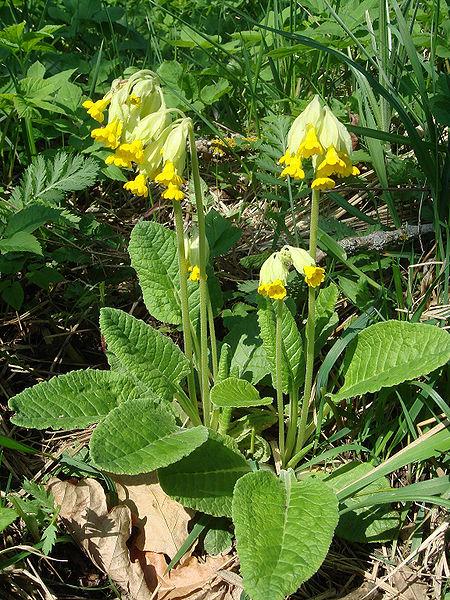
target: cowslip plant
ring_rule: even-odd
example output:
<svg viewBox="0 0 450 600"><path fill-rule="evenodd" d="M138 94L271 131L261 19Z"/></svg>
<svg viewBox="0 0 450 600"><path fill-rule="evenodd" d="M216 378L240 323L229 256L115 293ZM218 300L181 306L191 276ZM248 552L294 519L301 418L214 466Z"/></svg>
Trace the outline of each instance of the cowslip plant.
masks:
<svg viewBox="0 0 450 600"><path fill-rule="evenodd" d="M155 222L141 221L133 229L129 247L131 262L138 275L146 307L154 320L183 328L183 350L154 327L116 308L102 308L99 327L106 343L110 371L84 370L58 376L24 391L10 400L14 423L23 427L73 429L97 424L89 443L91 460L100 469L117 474L135 474L157 470L162 489L185 506L214 516L232 518L245 591L254 600L282 600L316 572L325 558L339 520L339 485L301 469L301 462L310 447L306 445L314 425L310 412L314 404L314 364L317 324L324 313L323 298L337 299L331 286L316 306L316 291L326 278L324 269L315 265L320 191L334 186L334 176L358 175L351 163L349 137L345 128L316 97L290 128L287 151L280 160L283 177L305 178L305 160L311 159L313 170L309 251L286 245L267 259L260 271L258 323L266 360L275 392L262 394L253 382L240 378L231 368L230 345L217 343L214 323L220 291L214 272L207 240L207 229L192 120L165 108L164 94L154 74L143 70L127 80L116 81L104 99L83 103L90 115L102 125L91 132L95 139L113 151L105 160L135 174L124 187L137 195L148 196L151 181L163 187L162 196L173 204L174 231ZM434 326L395 321L374 324L357 335L343 362L344 385L328 390L330 403L367 394L428 373L444 364L450 357L450 335ZM308 288L308 314L304 339L288 303L288 274L292 268L302 276ZM185 237L182 211L188 143L190 167L195 194L197 229ZM450 435L439 434L439 451L450 447ZM351 494L342 495L344 514L352 510ZM361 488L347 477L345 484L360 493ZM278 427L277 442L269 431L275 423ZM243 445L248 431L251 443Z"/></svg>

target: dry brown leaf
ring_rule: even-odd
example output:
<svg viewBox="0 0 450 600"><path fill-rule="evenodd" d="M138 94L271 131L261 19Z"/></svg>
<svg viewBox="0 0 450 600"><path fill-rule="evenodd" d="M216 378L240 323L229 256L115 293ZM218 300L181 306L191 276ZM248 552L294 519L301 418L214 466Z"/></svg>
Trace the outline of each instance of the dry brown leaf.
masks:
<svg viewBox="0 0 450 600"><path fill-rule="evenodd" d="M192 556L166 574L167 562L162 554L147 552L145 558L148 565L154 568L159 584L155 600L239 600L242 589L225 581L220 575L220 571L230 563L230 557L216 557L208 556L205 560Z"/></svg>
<svg viewBox="0 0 450 600"><path fill-rule="evenodd" d="M412 569L405 565L395 572L392 576L393 586L402 596L406 600L427 600L428 597L427 592L428 587L427 583L420 579L419 575Z"/></svg>
<svg viewBox="0 0 450 600"><path fill-rule="evenodd" d="M117 485L118 497L131 511L134 518L133 523L141 530L134 545L140 550L164 554L173 558L185 540L188 534L188 524L194 513L187 510L179 503L170 498L162 489L158 481L156 472L148 474L133 476L113 476Z"/></svg>
<svg viewBox="0 0 450 600"><path fill-rule="evenodd" d="M139 562L131 562L127 542L131 533L131 512L129 507L124 505L118 505L108 513L105 494L101 485L95 479L87 479L74 484L68 481L53 479L49 481L48 488L54 496L56 504L61 507L59 515L64 521L69 531L84 549L94 563L103 571L108 574L117 585L124 590L128 597L133 600L151 600L152 594L151 589L155 589L156 583L155 579L151 580L151 570L147 573L148 585L142 568Z"/></svg>

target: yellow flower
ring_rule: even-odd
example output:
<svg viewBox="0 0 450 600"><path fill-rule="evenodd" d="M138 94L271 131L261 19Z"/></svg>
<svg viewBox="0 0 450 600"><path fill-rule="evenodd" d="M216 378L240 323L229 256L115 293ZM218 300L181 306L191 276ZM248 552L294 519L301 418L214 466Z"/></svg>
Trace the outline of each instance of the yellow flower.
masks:
<svg viewBox="0 0 450 600"><path fill-rule="evenodd" d="M148 188L146 184L146 179L143 174L139 174L134 180L131 180L124 184L124 188L132 193L137 196L146 197L148 196Z"/></svg>
<svg viewBox="0 0 450 600"><path fill-rule="evenodd" d="M300 158L297 156L293 156L287 151L279 160L280 164L286 164L280 175L282 177L289 176L295 179L304 179L305 175Z"/></svg>
<svg viewBox="0 0 450 600"><path fill-rule="evenodd" d="M162 171L154 178L155 182L167 186L172 185L179 186L184 183L183 179L178 174L175 166L172 161L168 160L165 163Z"/></svg>
<svg viewBox="0 0 450 600"><path fill-rule="evenodd" d="M189 280L194 281L199 281L200 279L200 269L198 265L193 265L195 266L190 266L188 269L190 273L189 278Z"/></svg>
<svg viewBox="0 0 450 600"><path fill-rule="evenodd" d="M320 191L323 190L327 190L332 189L335 187L335 183L331 178L325 177L317 177L319 178L315 178L311 184L311 189Z"/></svg>
<svg viewBox="0 0 450 600"><path fill-rule="evenodd" d="M322 268L314 266L304 266L305 281L309 287L317 287L324 281L325 277L325 270Z"/></svg>
<svg viewBox="0 0 450 600"><path fill-rule="evenodd" d="M302 158L306 158L310 157L314 155L319 155L323 153L323 149L317 136L316 127L311 124L307 126L306 134L298 149L298 153Z"/></svg>
<svg viewBox="0 0 450 600"><path fill-rule="evenodd" d="M342 154L344 159L339 156L334 146L330 146L327 150L324 158L316 169L316 176L322 178L326 178L334 174L342 176L346 175L350 167L350 175L352 166L350 161L346 155Z"/></svg>
<svg viewBox="0 0 450 600"><path fill-rule="evenodd" d="M91 137L96 141L110 148L115 149L119 145L122 132L123 128L123 122L119 120L115 120L104 127L100 128L93 129L91 133Z"/></svg>
<svg viewBox="0 0 450 600"><path fill-rule="evenodd" d="M138 106L140 105L142 101L141 97L134 93L131 93L128 98L128 102L131 104Z"/></svg>
<svg viewBox="0 0 450 600"><path fill-rule="evenodd" d="M286 267L294 266L298 273L303 274L305 266L315 266L315 261L307 251L301 248L286 245L280 250L280 255Z"/></svg>
<svg viewBox="0 0 450 600"><path fill-rule="evenodd" d="M288 269L280 253L275 251L263 264L260 271L260 278L259 282L258 293L264 296L274 299L283 300L286 296L286 288L285 286L288 273Z"/></svg>
<svg viewBox="0 0 450 600"><path fill-rule="evenodd" d="M100 123L103 123L104 119L104 114L103 114L110 102L110 98L104 98L94 102L89 99L83 102L82 105L87 111L88 114L94 119Z"/></svg>
<svg viewBox="0 0 450 600"><path fill-rule="evenodd" d="M137 164L141 163L144 155L143 148L143 144L141 140L134 140L133 142L121 144L116 150L114 154L108 156L105 162L108 164L113 164L116 166L124 168L130 168L133 162Z"/></svg>
<svg viewBox="0 0 450 600"><path fill-rule="evenodd" d="M169 199L177 201L179 201L183 200L184 196L184 192L181 190L179 186L171 183L169 183L167 189L163 192L162 197L165 199Z"/></svg>
<svg viewBox="0 0 450 600"><path fill-rule="evenodd" d="M294 121L289 131L287 140L289 152L293 155L297 154L301 145L305 140L309 132L312 137L311 128L314 128L314 133L320 129L323 113L319 98L317 94L303 111ZM309 141L313 141L311 137Z"/></svg>

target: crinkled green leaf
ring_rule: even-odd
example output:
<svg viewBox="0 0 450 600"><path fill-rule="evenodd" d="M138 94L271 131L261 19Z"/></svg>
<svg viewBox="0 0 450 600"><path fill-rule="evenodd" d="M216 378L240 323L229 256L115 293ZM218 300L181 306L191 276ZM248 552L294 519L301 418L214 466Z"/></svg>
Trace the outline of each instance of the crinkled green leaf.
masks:
<svg viewBox="0 0 450 600"><path fill-rule="evenodd" d="M375 392L385 387L389 387L427 374L450 361L450 333L436 326L425 324L415 324L393 320L372 325L361 332L347 349L344 361L345 382L342 388L331 397L336 401Z"/></svg>
<svg viewBox="0 0 450 600"><path fill-rule="evenodd" d="M131 400L116 407L95 429L90 442L90 449L92 460L98 468L115 473L132 475L152 471L180 460L202 444L208 438L208 430L202 426L186 429L177 427L175 418L169 407L163 404L158 405L150 400L142 398Z"/></svg>
<svg viewBox="0 0 450 600"><path fill-rule="evenodd" d="M233 408L246 407L250 407L268 405L272 403L273 399L269 397L261 398L257 389L250 382L234 377L230 377L213 386L211 390L211 402L219 407L229 407Z"/></svg>
<svg viewBox="0 0 450 600"><path fill-rule="evenodd" d="M236 483L233 501L233 519L245 592L254 600L282 600L294 592L319 569L328 551L338 519L337 499L334 493L323 482L311 478L296 482L293 472L283 472L279 479L271 471L257 471L244 476Z"/></svg>
<svg viewBox="0 0 450 600"><path fill-rule="evenodd" d="M86 369L57 376L26 389L9 400L9 407L17 413L11 419L13 423L22 427L42 429L48 428L57 429L81 429L99 421L120 403L142 395L146 391L137 386L129 377L108 371Z"/></svg>
<svg viewBox="0 0 450 600"><path fill-rule="evenodd" d="M5 507L0 507L0 533L13 522L19 515L14 509Z"/></svg>
<svg viewBox="0 0 450 600"><path fill-rule="evenodd" d="M189 364L184 354L170 339L142 321L120 310L112 308L102 308L100 314L100 327L108 348L127 371L140 382L147 384L152 392L170 398L173 394L174 385L189 373Z"/></svg>
<svg viewBox="0 0 450 600"><path fill-rule="evenodd" d="M27 252L42 255L42 249L41 245L35 236L29 233L20 230L19 232L15 233L10 237L0 240L0 253L5 254L9 252Z"/></svg>
<svg viewBox="0 0 450 600"><path fill-rule="evenodd" d="M221 435L210 430L208 440L188 456L176 463L164 469L159 469L158 474L160 483L165 492L185 506L216 516L231 516L231 507L234 485L239 478L251 470L243 455L239 452L235 443L230 437Z"/></svg>
<svg viewBox="0 0 450 600"><path fill-rule="evenodd" d="M302 340L293 316L287 307L283 302L282 309L282 370L283 392L287 393L292 385L299 386L304 376L305 365L304 361ZM267 359L271 367L273 384L276 388L275 373L276 341L276 320L273 302L269 300L264 300L261 307L258 311L258 319L260 328L260 332Z"/></svg>

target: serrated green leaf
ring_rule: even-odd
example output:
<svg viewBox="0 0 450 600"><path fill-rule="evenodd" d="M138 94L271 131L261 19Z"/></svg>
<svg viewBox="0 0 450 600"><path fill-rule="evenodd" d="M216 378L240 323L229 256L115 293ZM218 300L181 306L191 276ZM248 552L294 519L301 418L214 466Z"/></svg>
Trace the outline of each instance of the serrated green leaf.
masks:
<svg viewBox="0 0 450 600"><path fill-rule="evenodd" d="M31 233L46 223L59 221L61 217L61 213L60 209L38 204L33 204L11 215L7 223L4 234L7 237L11 236L19 232Z"/></svg>
<svg viewBox="0 0 450 600"><path fill-rule="evenodd" d="M322 563L328 551L338 519L337 500L333 492L322 482L311 478L298 482L292 472L283 472L280 478L268 471L258 471L244 476L236 483L233 501L233 518L244 588L252 600L282 600L297 590L299 586L316 572Z"/></svg>
<svg viewBox="0 0 450 600"><path fill-rule="evenodd" d="M87 369L60 375L38 384L23 391L9 400L9 407L17 413L10 420L15 424L22 427L41 429L49 428L56 429L81 429L99 421L120 403L143 395L146 389L139 388L129 377L112 372Z"/></svg>
<svg viewBox="0 0 450 600"><path fill-rule="evenodd" d="M0 507L0 533L13 522L19 515L14 509L5 507Z"/></svg>
<svg viewBox="0 0 450 600"><path fill-rule="evenodd" d="M282 370L283 392L287 393L292 386L299 386L304 376L304 372L305 366L304 361L302 340L293 316L287 306L283 302L282 307ZM261 307L258 311L258 318L263 345L267 359L271 367L273 384L276 388L275 376L276 336L276 321L275 312L273 304L270 300L264 300Z"/></svg>
<svg viewBox="0 0 450 600"><path fill-rule="evenodd" d="M149 386L152 392L159 394L166 398L172 398L175 384L188 374L190 369L188 361L183 353L170 339L142 321L118 309L104 308L100 312L100 328L109 349L123 366L136 380Z"/></svg>
<svg viewBox="0 0 450 600"><path fill-rule="evenodd" d="M133 475L151 471L178 461L190 453L208 438L208 429L202 426L187 429L177 427L174 416L169 407L164 405L157 405L147 399L139 398L117 406L95 429L90 442L90 451L93 462L98 468L115 473Z"/></svg>
<svg viewBox="0 0 450 600"><path fill-rule="evenodd" d="M242 234L241 230L231 224L229 220L228 220L212 208L206 216L206 232L211 256L216 257L225 254L240 238Z"/></svg>
<svg viewBox="0 0 450 600"><path fill-rule="evenodd" d="M35 236L26 232L17 232L10 237L0 240L0 252L4 254L11 252L27 252L37 254L42 256L42 248L39 242Z"/></svg>
<svg viewBox="0 0 450 600"><path fill-rule="evenodd" d="M178 263L175 236L173 232L155 222L141 221L134 227L130 238L129 251L132 267L136 270L143 294L144 302L150 314L157 319L166 323L181 324L181 312L178 294Z"/></svg>
<svg viewBox="0 0 450 600"><path fill-rule="evenodd" d="M250 382L234 377L229 377L213 386L211 390L211 402L217 406L222 407L228 407L232 408L262 406L272 404L273 398L261 398L257 389Z"/></svg>
<svg viewBox="0 0 450 600"><path fill-rule="evenodd" d="M336 402L348 398L375 392L385 387L389 387L427 374L450 361L450 334L444 330L432 325L411 323L393 320L372 325L361 332L347 350L344 361L345 382L340 391L331 397Z"/></svg>
<svg viewBox="0 0 450 600"><path fill-rule="evenodd" d="M167 468L158 470L159 482L165 492L185 506L216 516L231 516L231 507L234 485L239 478L250 471L250 467L244 457L238 450L236 445L232 438L217 433L210 430L208 440L188 456Z"/></svg>

